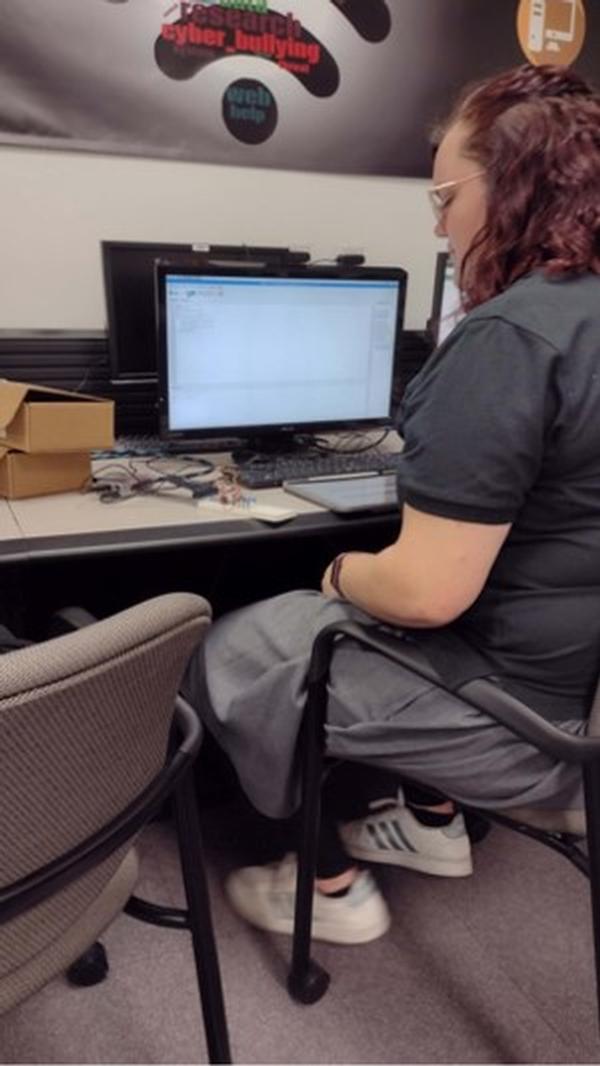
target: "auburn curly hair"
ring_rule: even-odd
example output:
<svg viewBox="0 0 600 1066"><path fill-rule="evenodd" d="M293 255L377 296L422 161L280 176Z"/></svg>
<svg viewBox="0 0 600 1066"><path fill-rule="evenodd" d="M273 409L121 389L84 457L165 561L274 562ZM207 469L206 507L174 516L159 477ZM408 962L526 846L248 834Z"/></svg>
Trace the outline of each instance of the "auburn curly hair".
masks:
<svg viewBox="0 0 600 1066"><path fill-rule="evenodd" d="M502 292L519 278L539 268L550 278L591 272L600 274L600 93L578 75L564 67L524 65L466 89L442 129L461 121L468 130L463 151L485 170L487 187L487 218L463 261L460 281L465 311Z"/></svg>

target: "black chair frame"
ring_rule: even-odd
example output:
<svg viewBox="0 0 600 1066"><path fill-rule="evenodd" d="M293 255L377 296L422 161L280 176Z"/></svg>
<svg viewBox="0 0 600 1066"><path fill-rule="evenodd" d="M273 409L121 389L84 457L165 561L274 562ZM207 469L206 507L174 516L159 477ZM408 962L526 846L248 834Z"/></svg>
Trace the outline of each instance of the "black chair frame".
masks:
<svg viewBox="0 0 600 1066"><path fill-rule="evenodd" d="M299 744L302 773L302 802L294 933L291 965L288 977L288 990L293 999L305 1004L317 1002L326 992L331 978L322 966L311 958L312 907L320 814L320 797L324 763L325 724L327 712L329 674L336 643L341 638L349 638L399 664L483 711L541 751L559 760L582 765L587 831L587 855L578 845L579 838L569 833L551 832L531 827L497 813L477 809L477 814L533 838L558 851L570 860L590 880L598 1007L600 1019L600 737L576 736L566 733L486 678L476 678L452 689L442 681L436 671L425 662L416 645L398 639L394 634L378 625L364 626L348 620L330 624L322 630L314 641L307 679L307 695ZM594 710L600 697L600 684L594 698Z"/></svg>
<svg viewBox="0 0 600 1066"><path fill-rule="evenodd" d="M212 923L195 786L191 772L202 741L202 729L196 711L179 695L175 707L175 722L180 738L177 749L168 758L165 765L143 792L109 824L68 852L39 870L0 890L0 925L7 922L47 899L105 859L137 834L156 814L169 796L173 795L179 848L188 910L176 912L186 920L178 924L191 932L209 1059L210 1063L231 1063L231 1056L218 959ZM145 918L144 913L139 913L133 896L124 910L136 917Z"/></svg>

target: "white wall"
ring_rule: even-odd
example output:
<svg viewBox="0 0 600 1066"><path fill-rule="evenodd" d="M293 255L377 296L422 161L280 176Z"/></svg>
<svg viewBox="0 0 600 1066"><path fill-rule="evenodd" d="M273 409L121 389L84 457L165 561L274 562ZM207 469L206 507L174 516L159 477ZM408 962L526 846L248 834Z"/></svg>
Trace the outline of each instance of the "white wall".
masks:
<svg viewBox="0 0 600 1066"><path fill-rule="evenodd" d="M420 180L343 176L218 166L68 152L4 147L0 149L0 329L98 329L106 326L99 245L101 239L281 245L310 250L314 259L331 257L341 251L362 251L370 264L403 266L409 274L406 328L422 328L430 312L435 256L441 246L432 235L432 221L425 194L426 182Z"/></svg>

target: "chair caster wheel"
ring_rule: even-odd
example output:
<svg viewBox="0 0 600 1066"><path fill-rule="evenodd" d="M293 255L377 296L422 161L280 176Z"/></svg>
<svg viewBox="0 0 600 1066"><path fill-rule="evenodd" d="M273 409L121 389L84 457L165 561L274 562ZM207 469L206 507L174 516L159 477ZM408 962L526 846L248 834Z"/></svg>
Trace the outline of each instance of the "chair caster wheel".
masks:
<svg viewBox="0 0 600 1066"><path fill-rule="evenodd" d="M288 991L291 997L298 1002L308 1005L318 1002L325 994L330 982L330 975L318 964L310 960L306 971L299 973L290 972L287 983Z"/></svg>
<svg viewBox="0 0 600 1066"><path fill-rule="evenodd" d="M66 970L67 981L75 986L86 987L100 983L107 976L109 965L105 949L100 942L96 942Z"/></svg>

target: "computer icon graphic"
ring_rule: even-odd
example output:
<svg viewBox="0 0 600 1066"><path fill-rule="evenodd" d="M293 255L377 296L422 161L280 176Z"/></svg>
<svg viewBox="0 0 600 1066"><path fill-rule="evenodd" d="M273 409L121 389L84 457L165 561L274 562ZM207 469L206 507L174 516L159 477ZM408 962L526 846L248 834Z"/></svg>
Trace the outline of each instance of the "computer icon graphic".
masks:
<svg viewBox="0 0 600 1066"><path fill-rule="evenodd" d="M544 51L559 52L562 44L571 44L575 40L577 25L577 6L578 0L532 0L530 10L528 34L528 47L531 52L538 53Z"/></svg>

